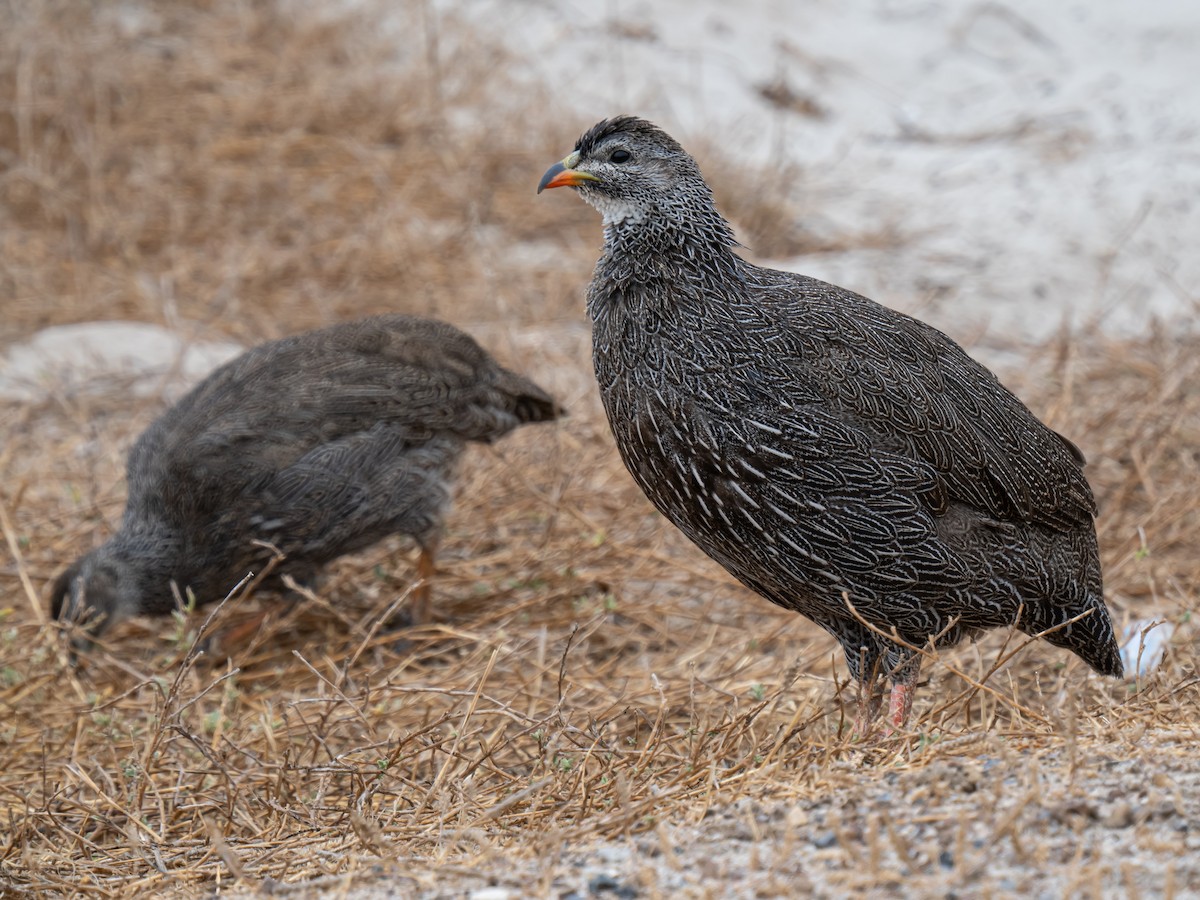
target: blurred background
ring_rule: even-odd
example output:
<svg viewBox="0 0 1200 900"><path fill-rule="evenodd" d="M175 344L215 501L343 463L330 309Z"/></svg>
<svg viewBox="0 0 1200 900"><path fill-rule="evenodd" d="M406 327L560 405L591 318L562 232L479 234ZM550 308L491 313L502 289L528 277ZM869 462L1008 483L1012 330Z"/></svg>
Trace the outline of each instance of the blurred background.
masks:
<svg viewBox="0 0 1200 900"><path fill-rule="evenodd" d="M672 877L719 883L722 852L742 848L728 871L777 867L788 895L814 846L830 897L855 886L894 893L898 876L866 870L850 832L908 829L869 859L911 874L914 895L1064 895L1120 868L1132 891L1200 890L1198 857L1154 790L1195 821L1195 616L1200 575L1200 360L1194 327L1200 295L1200 6L1192 0L644 0L199 0L0 0L0 644L0 883L71 894L88 877L98 896L134 896L172 884L210 893L232 877L291 880L370 870L380 858L462 863L513 881L516 845L532 878L587 880L559 852L566 842L658 834ZM654 119L695 155L750 259L827 279L933 323L964 345L1089 456L1109 603L1120 627L1151 628L1156 657L1127 682L1088 676L1079 660L1047 647L997 632L926 667L914 728L864 755L842 728L853 693L831 637L736 585L651 509L617 458L594 385L583 293L603 241L597 214L566 191L534 195L539 178L594 121L623 112ZM217 627L268 614L251 641L194 657L197 617L125 622L77 670L67 665L45 613L45 586L68 562L113 534L124 506L124 456L139 433L185 387L243 347L334 322L389 310L444 317L557 395L570 417L468 455L433 587L436 624L397 638L377 630L382 610L403 600L414 576L409 544L395 539L332 565L325 583L301 604L256 597L223 609ZM1060 789L1131 802L1111 829ZM1157 832L1133 862L1119 841L1134 813ZM939 792L909 825L895 798L922 797L926 782ZM1086 761L1117 758L1102 784L1087 781ZM626 847L611 867L653 865ZM1037 846L1031 867L1015 835Z"/></svg>
<svg viewBox="0 0 1200 900"><path fill-rule="evenodd" d="M51 324L119 319L161 324L190 338L252 342L355 315L397 309L511 327L581 324L580 294L600 239L590 211L560 196L534 198L536 179L594 120L626 111L654 119L696 155L751 256L833 281L931 320L965 343L998 346L1050 336L1064 323L1126 334L1194 318L1200 281L1200 103L1195 92L1200 13L1188 0L1078 2L914 0L691 2L544 3L527 0L182 3L33 1L5 6L0 18L0 352Z"/></svg>

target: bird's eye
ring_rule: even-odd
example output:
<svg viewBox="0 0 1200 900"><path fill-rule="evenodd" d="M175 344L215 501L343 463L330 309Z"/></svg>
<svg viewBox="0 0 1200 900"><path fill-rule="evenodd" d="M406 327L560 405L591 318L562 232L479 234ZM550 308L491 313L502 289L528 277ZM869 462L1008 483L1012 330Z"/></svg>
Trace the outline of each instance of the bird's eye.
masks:
<svg viewBox="0 0 1200 900"><path fill-rule="evenodd" d="M628 162L631 158L631 154L629 151L622 149L616 149L611 153L610 158L611 162L616 163L623 163Z"/></svg>

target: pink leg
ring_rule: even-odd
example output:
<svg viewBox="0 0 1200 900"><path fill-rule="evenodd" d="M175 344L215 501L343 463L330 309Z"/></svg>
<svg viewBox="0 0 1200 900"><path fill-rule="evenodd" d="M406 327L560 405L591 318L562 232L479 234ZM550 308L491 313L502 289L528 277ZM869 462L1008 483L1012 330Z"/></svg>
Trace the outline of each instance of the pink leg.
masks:
<svg viewBox="0 0 1200 900"><path fill-rule="evenodd" d="M910 671L905 673L900 679L893 682L889 702L889 724L892 730L898 731L904 729L910 714L917 680L919 673L919 666L910 664L904 667Z"/></svg>

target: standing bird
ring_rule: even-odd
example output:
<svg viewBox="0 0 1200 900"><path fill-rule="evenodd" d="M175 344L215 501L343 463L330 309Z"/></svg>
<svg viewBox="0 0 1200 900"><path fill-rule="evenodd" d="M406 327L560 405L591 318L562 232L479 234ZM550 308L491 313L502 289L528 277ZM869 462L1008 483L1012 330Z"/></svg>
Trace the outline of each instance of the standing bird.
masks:
<svg viewBox="0 0 1200 900"><path fill-rule="evenodd" d="M259 346L219 368L159 418L139 437L127 462L128 499L120 530L104 545L79 559L60 575L52 590L53 616L86 624L92 636L132 614L166 614L176 607L172 586L201 605L221 599L250 571L260 572L277 550L285 558L272 575L310 581L322 565L394 534L412 535L421 549L417 573L430 577L456 463L468 441L491 442L522 424L556 419L561 410L538 385L499 366L473 339L447 323L400 315L387 315L328 327ZM428 581L414 593L413 621L428 618Z"/></svg>
<svg viewBox="0 0 1200 900"><path fill-rule="evenodd" d="M868 728L883 699L875 675L891 677L890 721L897 728L907 721L924 645L951 645L984 628L1013 626L1069 649L1103 675L1121 676L1122 666L1102 590L1092 493L1082 471L1083 456L1072 443L1044 425L986 369L940 331L851 292L805 276L754 266L734 254L735 240L696 164L677 142L647 120L620 117L601 121L581 136L573 152L546 172L537 189L571 186L604 216L605 246L588 290L595 369L606 413L624 463L654 505L704 551L761 596L812 619L841 642L853 677L866 685L858 728Z"/></svg>

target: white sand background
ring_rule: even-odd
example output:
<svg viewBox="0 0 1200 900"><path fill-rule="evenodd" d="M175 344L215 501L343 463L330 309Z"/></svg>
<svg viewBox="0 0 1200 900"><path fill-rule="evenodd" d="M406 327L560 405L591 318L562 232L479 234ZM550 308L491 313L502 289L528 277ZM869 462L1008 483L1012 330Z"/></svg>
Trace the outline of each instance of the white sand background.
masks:
<svg viewBox="0 0 1200 900"><path fill-rule="evenodd" d="M565 154L577 133L602 117L629 112L655 120L685 144L714 141L724 154L780 168L778 188L798 198L809 230L834 237L888 231L898 236L892 249L834 253L777 262L924 316L964 336L985 334L1002 342L1044 338L1065 322L1077 327L1098 323L1113 334L1141 331L1156 317L1176 323L1194 318L1200 294L1200 5L1191 0L1013 0L1001 3L940 0L620 0L592 3L527 0L447 0L446 4L498 35L523 59L528 79L560 104ZM775 86L817 114L788 109L763 97L763 86Z"/></svg>

